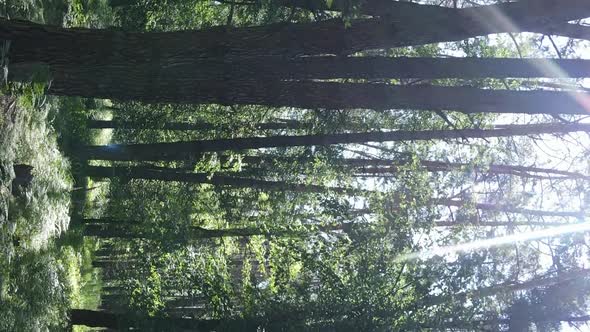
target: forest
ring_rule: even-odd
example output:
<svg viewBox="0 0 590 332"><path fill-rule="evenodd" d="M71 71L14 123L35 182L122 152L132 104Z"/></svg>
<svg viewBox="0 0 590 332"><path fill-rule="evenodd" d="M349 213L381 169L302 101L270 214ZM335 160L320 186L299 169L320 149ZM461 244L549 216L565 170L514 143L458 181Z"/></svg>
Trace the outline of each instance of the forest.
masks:
<svg viewBox="0 0 590 332"><path fill-rule="evenodd" d="M513 332L590 331L590 0L5 0L0 3L0 273L0 331L464 331Z"/></svg>

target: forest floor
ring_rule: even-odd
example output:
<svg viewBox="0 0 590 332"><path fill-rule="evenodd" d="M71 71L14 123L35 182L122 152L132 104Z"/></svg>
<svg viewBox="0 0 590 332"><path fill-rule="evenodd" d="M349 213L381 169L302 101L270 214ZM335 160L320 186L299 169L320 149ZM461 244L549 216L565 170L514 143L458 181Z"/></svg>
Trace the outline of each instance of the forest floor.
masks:
<svg viewBox="0 0 590 332"><path fill-rule="evenodd" d="M48 99L41 94L35 93L34 88L25 86L14 96L0 96L0 330L7 331L17 326L23 331L42 330L48 326L58 327L64 325L68 308L96 308L99 302L100 274L91 265L93 252L97 245L95 241L85 239L75 231L68 231L71 213L76 205L72 203L72 197L85 196L73 194L85 192L74 187L71 159L64 155L63 137L69 137L61 120L64 105L57 99ZM12 165L24 164L32 167L32 180L17 193L12 190L15 173ZM81 210L86 206L86 202L74 202L82 205Z"/></svg>

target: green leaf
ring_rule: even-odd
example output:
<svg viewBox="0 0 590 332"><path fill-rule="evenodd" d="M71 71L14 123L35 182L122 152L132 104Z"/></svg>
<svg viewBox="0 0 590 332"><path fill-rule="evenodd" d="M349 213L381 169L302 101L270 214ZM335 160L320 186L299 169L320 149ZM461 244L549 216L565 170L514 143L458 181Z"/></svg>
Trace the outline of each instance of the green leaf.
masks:
<svg viewBox="0 0 590 332"><path fill-rule="evenodd" d="M324 0L326 1L326 5L328 9L332 8L333 2L335 0Z"/></svg>

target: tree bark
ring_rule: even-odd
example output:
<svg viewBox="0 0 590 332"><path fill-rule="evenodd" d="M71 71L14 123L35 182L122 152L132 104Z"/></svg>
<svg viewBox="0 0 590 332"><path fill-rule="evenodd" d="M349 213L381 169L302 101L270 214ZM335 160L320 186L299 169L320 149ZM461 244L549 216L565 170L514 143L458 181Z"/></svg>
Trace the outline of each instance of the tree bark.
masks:
<svg viewBox="0 0 590 332"><path fill-rule="evenodd" d="M133 121L111 120L94 120L92 119L87 121L87 127L94 129L142 129L165 130L172 130L187 131L192 130L196 131L203 130L226 130L230 128L226 126L203 122L196 123L178 122L152 123L145 123ZM257 129L262 130L300 129L309 126L305 124L297 121L287 121L285 122L272 122L256 124L249 124L245 123L241 126L251 126Z"/></svg>
<svg viewBox="0 0 590 332"><path fill-rule="evenodd" d="M126 317L108 312L91 310L79 309L70 309L70 321L72 325L83 325L91 327L100 327L116 329L125 325Z"/></svg>
<svg viewBox="0 0 590 332"><path fill-rule="evenodd" d="M524 0L474 8L444 10L425 16L421 6L404 6L404 14L391 18L353 21L349 28L340 20L295 24L281 24L231 29L221 27L199 31L136 33L111 30L69 29L39 25L21 21L0 20L0 39L11 41L8 55L11 65L9 79L16 79L18 75L28 78L27 70L40 66L46 69L52 81L47 93L128 100L134 99L155 102L204 102L197 95L211 93L227 84L195 82L194 71L208 71L207 67L199 63L204 59L217 59L229 64L238 59L257 57L294 57L302 55L342 55L370 49L389 48L461 40L476 36L504 32L517 32L545 25L549 22L562 22L588 17L590 13L590 4L585 0ZM241 79L233 73L212 68L213 73L222 78ZM241 94L252 93L251 86ZM403 2L391 2L396 6ZM514 24L504 24L509 20Z"/></svg>
<svg viewBox="0 0 590 332"><path fill-rule="evenodd" d="M243 138L163 143L121 145L93 146L81 147L78 151L80 156L87 159L106 160L182 160L205 152L282 147L305 146L321 146L325 145L376 142L423 140L502 137L539 135L544 134L561 134L582 131L590 131L590 124L551 124L514 126L498 129L485 130L481 129L446 130L402 131L334 134L318 135L256 137Z"/></svg>
<svg viewBox="0 0 590 332"><path fill-rule="evenodd" d="M520 77L524 78L543 77L555 77L560 78L589 76L590 66L590 60L578 59L541 59L491 58L447 58L393 57L360 57L315 56L286 59L269 57L261 59L240 60L229 62L216 59L199 61L198 65L183 67L182 77L191 78L195 81L217 81L223 74L228 80L235 79L255 78L259 80L274 80L289 79L293 80L314 79L356 78L360 79L399 78L433 79L442 78L501 78Z"/></svg>
<svg viewBox="0 0 590 332"><path fill-rule="evenodd" d="M119 7L130 6L135 5L137 2L137 0L109 0L109 6L113 8Z"/></svg>
<svg viewBox="0 0 590 332"><path fill-rule="evenodd" d="M151 103L219 104L224 105L261 105L273 107L293 107L307 109L374 109L378 110L399 109L426 110L448 110L469 113L489 112L494 113L561 114L587 114L585 103L590 97L588 93L538 90L520 91L481 89L469 87L456 87L423 85L417 86L406 86L371 83L348 83L305 81L245 80L205 81L197 80L186 70L156 78L145 77L147 71L139 69L133 74L124 71L113 71L104 81L99 74L90 80L93 71L70 73L79 69L72 67L60 72L64 80L54 79L48 92L56 95L107 98L124 101L135 100ZM75 79L66 80L80 75L89 79L78 83Z"/></svg>
<svg viewBox="0 0 590 332"><path fill-rule="evenodd" d="M445 13L457 12L465 9L458 9L438 6L426 5L421 5L414 3L389 0L366 0L360 2L360 7L357 9L359 13L375 17L381 17L397 19L401 16L406 15L407 12L415 13L420 10L424 16L438 16ZM547 35L557 35L572 38L590 40L590 27L574 24L562 23L567 21L553 23L549 25L533 27L529 32L541 33ZM314 11L325 10L345 12L349 11L349 2L345 0L332 0L330 8L325 1L303 0L276 0L281 5L287 7L295 7Z"/></svg>
<svg viewBox="0 0 590 332"><path fill-rule="evenodd" d="M74 309L70 309L70 321L72 325L83 325L91 327L98 327L116 329L125 329L137 327L143 329L147 329L151 331L201 331L205 332L214 331L228 331L234 329L248 331L256 331L258 324L252 321L243 319L205 319L201 320L197 319L154 317L140 317L117 313L96 310Z"/></svg>
<svg viewBox="0 0 590 332"><path fill-rule="evenodd" d="M390 18L353 21L350 27L345 27L341 20L332 20L313 23L281 24L233 29L218 28L201 31L154 33L129 33L111 30L67 29L39 25L21 21L0 20L0 38L12 41L10 52L11 63L32 62L69 65L80 64L116 63L116 59L131 63L145 63L160 64L154 69L167 65L173 65L200 58L226 56L267 56L274 55L287 56L327 54L348 54L367 49L389 48L459 40L493 33L525 31L533 27L546 26L548 22L563 22L585 18L590 15L590 4L584 0L523 0L518 2L503 3L487 6L461 9L416 5L392 1L396 15ZM504 24L509 19L513 24Z"/></svg>
<svg viewBox="0 0 590 332"><path fill-rule="evenodd" d="M387 57L346 57L322 56L320 57L304 57L286 60L280 59L267 59L259 61L254 60L234 63L229 70L241 77L258 77L266 79L301 79L364 78L368 79L389 78L407 78L426 79L449 78L499 78L520 77L524 78L541 77L589 77L590 60L576 59L541 59L493 58L453 58ZM210 66L218 66L221 73L227 64L212 62ZM203 77L202 80L212 80L214 77ZM555 66L560 70L552 70Z"/></svg>
<svg viewBox="0 0 590 332"><path fill-rule="evenodd" d="M547 35L554 35L576 39L590 40L590 26L584 25L573 24L566 23L554 24L546 26L538 26L530 31Z"/></svg>
<svg viewBox="0 0 590 332"><path fill-rule="evenodd" d="M320 193L330 192L354 194L363 191L350 188L334 187L306 184L297 184L280 181L271 181L248 178L213 175L205 173L191 173L179 171L172 169L160 170L141 167L114 167L88 166L86 169L87 175L96 179L107 178L139 179L195 183L210 184L218 186L226 186L236 188L254 188L277 191L292 191L297 192Z"/></svg>
<svg viewBox="0 0 590 332"><path fill-rule="evenodd" d="M475 165L467 163L459 163L428 160L421 160L417 162L422 168L430 172L448 172L460 170L472 171L483 174L506 174L522 177L556 179L571 179L590 180L590 176L577 172L555 169L530 166L496 164L482 165ZM339 165L350 168L356 173L360 175L369 174L375 174L379 176L398 173L401 166L406 166L410 163L402 160L388 159L375 159L346 158L330 161L335 165ZM257 156L242 156L240 159L244 165L266 168L274 167L274 161L293 163L307 163L313 160L309 158L296 158ZM222 155L221 159L222 163L227 162L228 158Z"/></svg>
<svg viewBox="0 0 590 332"><path fill-rule="evenodd" d="M360 5L356 10L361 14L376 17L384 17L396 20L411 13L414 15L419 12L426 17L432 16L437 17L440 15L475 9L473 8L454 8L430 5L424 5L415 3L389 0L366 0L360 1ZM277 3L286 7L293 7L315 11L326 10L333 11L346 12L350 10L350 2L345 0L332 0L329 7L326 1L303 0L276 0ZM555 21L550 25L540 26L537 28L532 28L530 32L559 35L572 38L588 39L590 36L590 29L586 32L582 32L587 26L576 25L582 29L577 29L575 24L569 24L557 21ZM492 17L498 19L498 13Z"/></svg>

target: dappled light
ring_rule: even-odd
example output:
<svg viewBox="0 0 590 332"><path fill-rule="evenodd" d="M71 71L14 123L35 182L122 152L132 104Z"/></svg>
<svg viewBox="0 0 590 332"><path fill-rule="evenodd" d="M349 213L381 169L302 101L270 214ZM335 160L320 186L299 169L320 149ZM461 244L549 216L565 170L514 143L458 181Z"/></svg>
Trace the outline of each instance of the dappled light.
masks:
<svg viewBox="0 0 590 332"><path fill-rule="evenodd" d="M413 0L241 0L14 0L0 6L0 184L0 331L505 331L510 332L587 330L590 326L590 122L589 0Z"/></svg>

